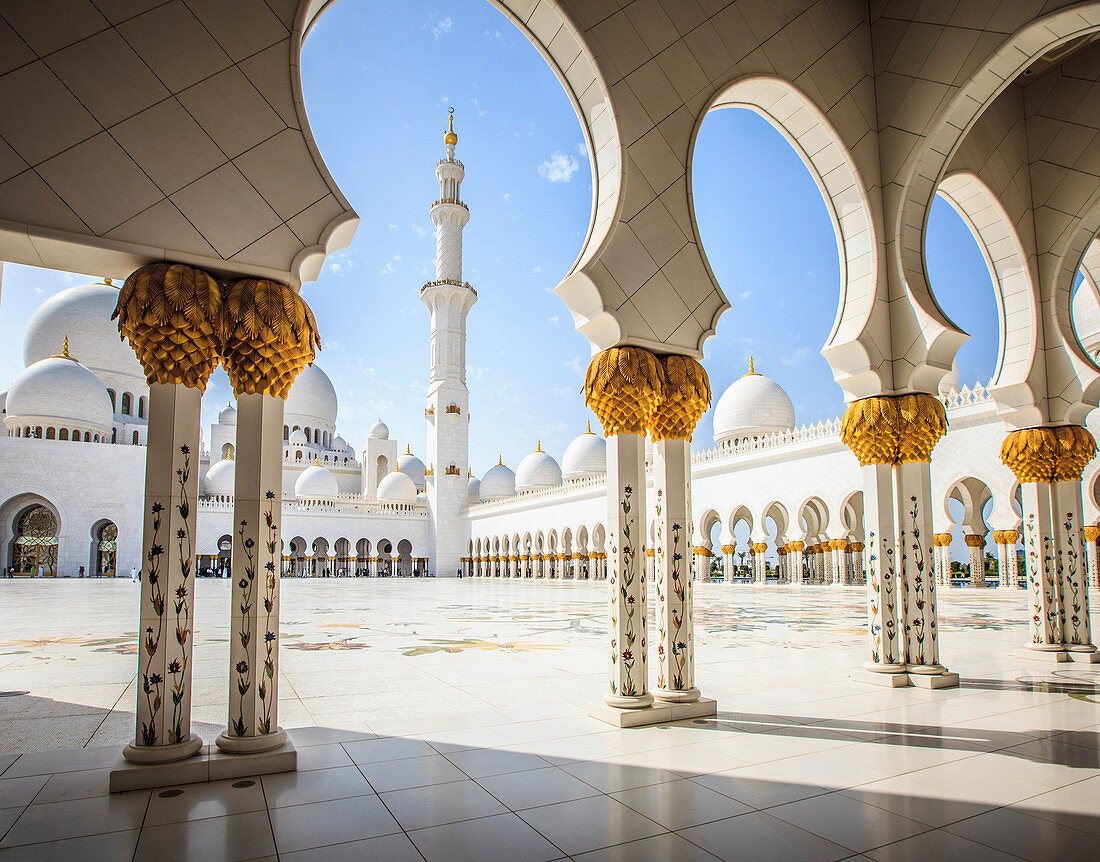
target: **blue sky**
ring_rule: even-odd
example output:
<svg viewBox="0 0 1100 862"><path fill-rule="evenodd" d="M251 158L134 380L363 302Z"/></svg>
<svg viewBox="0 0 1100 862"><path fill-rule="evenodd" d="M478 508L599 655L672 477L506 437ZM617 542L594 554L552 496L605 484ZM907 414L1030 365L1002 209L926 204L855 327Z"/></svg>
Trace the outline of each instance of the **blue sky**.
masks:
<svg viewBox="0 0 1100 862"><path fill-rule="evenodd" d="M468 375L471 392L471 464L480 475L502 455L513 467L539 440L556 458L590 418L579 392L590 350L552 289L572 265L586 233L591 206L590 169L578 120L560 84L532 45L485 0L389 3L342 0L321 18L303 49L303 87L312 130L331 173L362 219L352 245L328 260L319 279L302 288L319 321L324 348L317 362L332 378L340 398L339 430L356 449L378 415L420 455L426 449L422 399L426 391L428 314L418 297L419 287L434 274L434 236L427 209L436 196L435 163L441 157L447 108L455 107L458 154L468 170L462 193L472 212L465 234L465 275L480 297L469 317ZM717 396L747 369L748 357L790 393L799 423L828 419L843 410L841 394L819 352L836 314L838 271L836 245L817 187L791 148L765 121L745 110L725 110L708 116L700 132L693 169L698 224L709 261L732 306L706 348L705 362ZM927 255L931 281L944 310L974 337L959 353L962 382L987 381L997 354L996 318L988 274L976 246L956 213L939 202L932 211ZM0 309L0 385L6 386L21 368L22 332L35 308L56 291L90 278L7 265ZM203 402L205 425L231 397L227 377L218 371ZM710 413L697 429L696 449L711 444Z"/></svg>

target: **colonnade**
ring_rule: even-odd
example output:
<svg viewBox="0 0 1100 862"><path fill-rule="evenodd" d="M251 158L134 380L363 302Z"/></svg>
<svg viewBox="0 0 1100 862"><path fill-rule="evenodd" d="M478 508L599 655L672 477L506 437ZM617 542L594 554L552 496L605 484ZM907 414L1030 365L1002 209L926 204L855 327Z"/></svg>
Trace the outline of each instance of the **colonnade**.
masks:
<svg viewBox="0 0 1100 862"><path fill-rule="evenodd" d="M593 551L553 554L528 553L515 555L466 556L461 558L462 577L482 578L569 580L605 580L607 576L607 553Z"/></svg>
<svg viewBox="0 0 1100 862"><path fill-rule="evenodd" d="M287 734L278 726L279 590L283 410L285 398L297 374L313 360L319 342L312 312L293 289L270 280L244 279L223 285L203 270L179 264L157 263L135 270L121 288L114 316L142 366L150 387L141 582L136 738L123 752L132 763L159 763L181 760L197 752L204 743L191 729L196 514L201 394L218 363L226 368L237 400L236 455L232 560L233 582L230 615L229 704L227 728L216 740L220 751L236 754L263 752L283 745Z"/></svg>

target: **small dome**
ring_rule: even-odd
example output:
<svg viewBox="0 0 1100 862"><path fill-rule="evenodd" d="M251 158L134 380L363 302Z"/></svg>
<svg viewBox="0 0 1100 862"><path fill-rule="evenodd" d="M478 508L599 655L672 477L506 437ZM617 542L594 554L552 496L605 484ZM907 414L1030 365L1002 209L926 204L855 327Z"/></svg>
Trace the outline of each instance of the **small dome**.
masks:
<svg viewBox="0 0 1100 862"><path fill-rule="evenodd" d="M468 502L473 503L480 502L481 498L480 486L481 484L480 480L476 477L471 475L468 480Z"/></svg>
<svg viewBox="0 0 1100 862"><path fill-rule="evenodd" d="M349 459L355 460L356 456L355 450L352 446L348 445L344 448L344 453Z"/></svg>
<svg viewBox="0 0 1100 862"><path fill-rule="evenodd" d="M600 436L592 432L590 424L588 430L573 440L565 450L562 462L563 479L571 480L606 474L606 441Z"/></svg>
<svg viewBox="0 0 1100 862"><path fill-rule="evenodd" d="M213 496L232 496L234 492L235 470L235 462L231 459L224 459L216 462L207 471L204 482L204 493Z"/></svg>
<svg viewBox="0 0 1100 862"><path fill-rule="evenodd" d="M54 423L65 426L76 426L83 430L97 430L104 434L111 427L113 412L107 392L99 378L91 371L66 354L40 360L25 368L16 378L8 392L5 404L6 420L14 425L21 419L33 419L38 424Z"/></svg>
<svg viewBox="0 0 1100 862"><path fill-rule="evenodd" d="M397 469L410 478L414 483L418 491L422 490L426 487L425 468L423 461L413 454L407 449L406 453L398 457Z"/></svg>
<svg viewBox="0 0 1100 862"><path fill-rule="evenodd" d="M237 417L237 410L230 404L220 410L218 414L218 424L227 425L236 425Z"/></svg>
<svg viewBox="0 0 1100 862"><path fill-rule="evenodd" d="M400 470L396 470L387 474L379 483L377 489L377 499L381 502L389 502L412 503L416 502L417 490L415 483L406 473Z"/></svg>
<svg viewBox="0 0 1100 862"><path fill-rule="evenodd" d="M342 452L348 448L348 445L345 439L340 436L335 436L330 443L330 449L337 452Z"/></svg>
<svg viewBox="0 0 1100 862"><path fill-rule="evenodd" d="M325 373L317 364L305 367L295 380L286 399L284 410L284 417L294 417L297 421L289 424L308 425L312 426L318 424L335 426L338 409L338 400L334 387Z"/></svg>
<svg viewBox="0 0 1100 862"><path fill-rule="evenodd" d="M144 382L145 375L128 342L121 340L115 323L111 319L120 294L118 288L104 283L93 283L63 290L46 300L33 314L24 333L23 350L24 365L29 366L56 353L64 337L68 336L71 352L89 370L107 376L123 376Z"/></svg>
<svg viewBox="0 0 1100 862"><path fill-rule="evenodd" d="M481 500L491 500L514 496L516 492L516 477L512 470L503 464L501 460L482 477L480 484Z"/></svg>
<svg viewBox="0 0 1100 862"><path fill-rule="evenodd" d="M316 464L304 470L298 477L295 483L294 490L295 497L299 499L334 499L338 493L338 487L336 479L327 468Z"/></svg>
<svg viewBox="0 0 1100 862"><path fill-rule="evenodd" d="M560 485L562 481L562 471L555 459L547 453L542 451L540 442L536 450L525 457L520 463L515 474L516 490L521 492Z"/></svg>
<svg viewBox="0 0 1100 862"><path fill-rule="evenodd" d="M771 379L756 373L750 359L750 371L728 387L715 405L713 422L715 442L721 444L742 439L762 436L791 429L795 426L795 416L792 402L784 390Z"/></svg>
<svg viewBox="0 0 1100 862"><path fill-rule="evenodd" d="M307 445L308 442L303 431L300 429L294 429L289 436L289 443L293 445Z"/></svg>
<svg viewBox="0 0 1100 862"><path fill-rule="evenodd" d="M371 428L369 436L376 439L389 439L389 431L388 426L379 419Z"/></svg>

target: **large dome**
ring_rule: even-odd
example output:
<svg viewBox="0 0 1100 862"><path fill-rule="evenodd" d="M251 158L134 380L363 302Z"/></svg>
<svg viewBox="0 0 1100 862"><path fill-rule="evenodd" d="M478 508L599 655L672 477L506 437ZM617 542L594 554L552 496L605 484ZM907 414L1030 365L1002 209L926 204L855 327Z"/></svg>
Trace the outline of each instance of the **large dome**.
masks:
<svg viewBox="0 0 1100 862"><path fill-rule="evenodd" d="M235 462L230 459L223 459L212 465L206 473L204 481L204 493L213 496L232 496L234 492L235 470Z"/></svg>
<svg viewBox="0 0 1100 862"><path fill-rule="evenodd" d="M381 502L391 502L412 503L416 502L417 489L412 479L402 471L396 470L387 474L378 484L376 497Z"/></svg>
<svg viewBox="0 0 1100 862"><path fill-rule="evenodd" d="M566 449L563 456L562 465L563 479L573 480L606 473L606 441L600 436L592 432L590 424L588 430L573 440Z"/></svg>
<svg viewBox="0 0 1100 862"><path fill-rule="evenodd" d="M721 444L793 429L795 420L793 404L784 390L771 379L756 372L750 360L750 371L729 386L719 399L715 408L713 422L715 442Z"/></svg>
<svg viewBox="0 0 1100 862"><path fill-rule="evenodd" d="M516 492L516 477L512 470L503 464L501 460L482 477L480 485L481 500L491 500L514 496Z"/></svg>
<svg viewBox="0 0 1100 862"><path fill-rule="evenodd" d="M218 424L227 425L236 425L237 419L237 410L230 404L220 410L218 414Z"/></svg>
<svg viewBox="0 0 1100 862"><path fill-rule="evenodd" d="M547 453L542 451L540 442L535 451L527 455L520 463L515 474L516 491L525 491L556 486L562 484L562 471L555 459Z"/></svg>
<svg viewBox="0 0 1100 862"><path fill-rule="evenodd" d="M298 476L294 488L295 497L299 499L334 499L338 493L338 487L336 479L330 471L324 467L316 464L309 467Z"/></svg>
<svg viewBox="0 0 1100 862"><path fill-rule="evenodd" d="M104 283L94 283L66 289L49 298L35 311L25 331L23 347L24 366L28 366L56 354L66 336L69 340L70 351L87 368L103 376L120 375L144 381L145 375L128 343L121 340L115 323L111 320L119 295L118 289Z"/></svg>
<svg viewBox="0 0 1100 862"><path fill-rule="evenodd" d="M334 387L325 372L316 363L303 369L295 380L287 397L284 409L284 417L292 417L298 421L290 424L308 425L317 423L334 427L336 422L338 407L338 400Z"/></svg>
<svg viewBox="0 0 1100 862"><path fill-rule="evenodd" d="M396 468L412 480L418 491L424 490L426 484L425 471L426 467L421 459L414 455L407 449L406 453L399 456Z"/></svg>
<svg viewBox="0 0 1100 862"><path fill-rule="evenodd" d="M19 420L33 420L36 426L52 424L105 434L111 426L113 413L109 398L102 382L94 373L75 360L66 356L54 356L33 363L19 374L8 391L5 407L6 421L13 425L21 424Z"/></svg>

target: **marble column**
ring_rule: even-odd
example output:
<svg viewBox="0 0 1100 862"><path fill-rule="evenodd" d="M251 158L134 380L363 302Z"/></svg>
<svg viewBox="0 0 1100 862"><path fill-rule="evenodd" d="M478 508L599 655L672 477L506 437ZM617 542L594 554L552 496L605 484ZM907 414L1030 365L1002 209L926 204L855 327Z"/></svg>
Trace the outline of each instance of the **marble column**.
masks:
<svg viewBox="0 0 1100 862"><path fill-rule="evenodd" d="M905 672L904 648L899 629L901 620L896 563L896 546L893 471L891 464L869 464L862 467L864 498L864 518L868 530L867 549L867 601L870 656L863 666L867 671L887 675L897 675Z"/></svg>
<svg viewBox="0 0 1100 862"><path fill-rule="evenodd" d="M647 578L650 582L654 582L656 569L655 560L655 548L646 548L646 574Z"/></svg>
<svg viewBox="0 0 1100 862"><path fill-rule="evenodd" d="M833 541L833 552L835 559L834 565L835 577L835 586L843 586L849 583L847 560L847 555L848 541L844 538L840 538Z"/></svg>
<svg viewBox="0 0 1100 862"><path fill-rule="evenodd" d="M121 335L127 339L145 373L150 386L143 514L135 738L122 752L127 761L140 764L164 763L186 759L202 748L202 740L191 730L192 654L194 635L195 549L201 395L220 355L221 292L215 279L203 271L176 264L158 263L135 270L121 287L114 315Z"/></svg>
<svg viewBox="0 0 1100 862"><path fill-rule="evenodd" d="M821 545L821 553L823 573L823 582L828 585L833 584L835 575L834 564L833 541L827 539Z"/></svg>
<svg viewBox="0 0 1100 862"><path fill-rule="evenodd" d="M222 358L237 400L234 536L232 558L234 581L231 595L229 717L227 730L217 738L217 747L226 753L255 753L280 747L287 739L278 722L280 580L273 564L280 545L282 510L283 417L285 399L296 376L314 358L319 342L312 313L299 295L286 286L268 280L243 279L230 285L223 306L224 345Z"/></svg>
<svg viewBox="0 0 1100 862"><path fill-rule="evenodd" d="M780 584L784 584L789 583L789 574L787 570L787 550L783 545L777 548L777 571Z"/></svg>
<svg viewBox="0 0 1100 862"><path fill-rule="evenodd" d="M710 554L708 549L702 546L695 546L692 550L694 561L694 575L697 580L710 582Z"/></svg>
<svg viewBox="0 0 1100 862"><path fill-rule="evenodd" d="M1100 564L1098 564L1097 541L1100 537L1100 527L1093 525L1084 526L1083 534L1085 545L1086 564L1088 575L1089 586L1093 588L1100 588Z"/></svg>
<svg viewBox="0 0 1100 862"><path fill-rule="evenodd" d="M863 556L865 546L863 542L854 542L850 545L851 555L852 577L854 583L861 585L865 583L866 573L865 575Z"/></svg>
<svg viewBox="0 0 1100 862"><path fill-rule="evenodd" d="M1055 531L1051 495L1051 483L1040 481L1022 481L1020 486L1022 499L1025 563L1030 613L1028 650L1054 661L1064 660L1066 656L1063 642L1061 586L1056 570L1053 537Z"/></svg>
<svg viewBox="0 0 1100 862"><path fill-rule="evenodd" d="M951 536L949 532L933 534L933 552L936 583L941 586L950 586L950 549Z"/></svg>
<svg viewBox="0 0 1100 862"><path fill-rule="evenodd" d="M1055 516L1054 540L1057 571L1062 599L1062 621L1063 639L1072 659L1090 661L1097 650L1092 641L1091 634L1088 569L1084 551L1082 489L1079 477L1051 483L1052 506Z"/></svg>
<svg viewBox="0 0 1100 862"><path fill-rule="evenodd" d="M966 534L963 539L968 549L970 572L970 588L984 588L985 584L985 554L984 550L986 542L985 536L976 534Z"/></svg>
<svg viewBox="0 0 1100 862"><path fill-rule="evenodd" d="M804 583L803 556L805 545L803 541L793 541L789 543L789 548L791 556L788 565L791 571L792 582L800 586Z"/></svg>
<svg viewBox="0 0 1100 862"><path fill-rule="evenodd" d="M763 542L752 543L753 575L753 579L755 583L762 584L766 583L765 553L767 549L767 543Z"/></svg>
<svg viewBox="0 0 1100 862"><path fill-rule="evenodd" d="M1008 530L1003 532L1005 537L1006 567L1005 585L1018 589L1023 589L1027 586L1021 586L1019 581L1017 543L1020 538L1020 533L1015 530Z"/></svg>
<svg viewBox="0 0 1100 862"><path fill-rule="evenodd" d="M728 585L733 583L734 565L735 567L734 556L737 547L733 544L722 544L721 551L723 555L723 577L724 583Z"/></svg>

